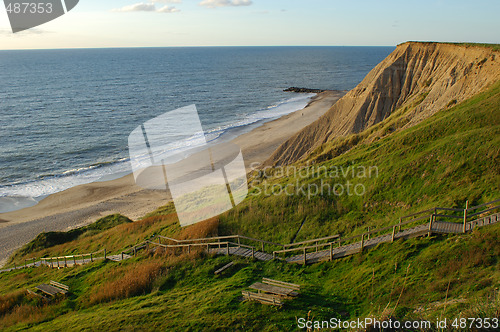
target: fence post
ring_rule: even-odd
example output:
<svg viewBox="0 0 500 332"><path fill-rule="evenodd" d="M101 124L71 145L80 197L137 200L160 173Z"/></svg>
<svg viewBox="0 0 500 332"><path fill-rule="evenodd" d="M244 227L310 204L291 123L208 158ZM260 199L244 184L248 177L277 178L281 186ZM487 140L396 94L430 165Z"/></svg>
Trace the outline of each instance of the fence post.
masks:
<svg viewBox="0 0 500 332"><path fill-rule="evenodd" d="M254 253L255 250L253 246L252 248L252 259L256 258L255 257L255 251Z"/></svg>
<svg viewBox="0 0 500 332"><path fill-rule="evenodd" d="M93 262L93 255L91 252L90 257L91 262Z"/></svg>
<svg viewBox="0 0 500 332"><path fill-rule="evenodd" d="M330 261L334 260L333 259L333 244L334 243L330 242Z"/></svg>
<svg viewBox="0 0 500 332"><path fill-rule="evenodd" d="M57 259L57 266L59 270L60 266L59 258L55 258Z"/></svg>
<svg viewBox="0 0 500 332"><path fill-rule="evenodd" d="M303 264L305 265L307 264L306 253L306 249L304 246L303 251L303 260L304 260Z"/></svg>
<svg viewBox="0 0 500 332"><path fill-rule="evenodd" d="M402 218L401 216L399 219L399 227L398 232L401 232L401 228Z"/></svg>
<svg viewBox="0 0 500 332"><path fill-rule="evenodd" d="M225 243L227 244L226 253L229 257L229 242Z"/></svg>
<svg viewBox="0 0 500 332"><path fill-rule="evenodd" d="M362 234L361 241L361 251L363 251L364 247L364 238L365 234Z"/></svg>
<svg viewBox="0 0 500 332"><path fill-rule="evenodd" d="M277 252L273 251L273 260L277 259L276 258L276 253Z"/></svg>
<svg viewBox="0 0 500 332"><path fill-rule="evenodd" d="M54 268L53 258L50 259L51 263L51 268Z"/></svg>
<svg viewBox="0 0 500 332"><path fill-rule="evenodd" d="M106 254L106 249L104 249L104 260L106 260L107 259Z"/></svg>
<svg viewBox="0 0 500 332"><path fill-rule="evenodd" d="M368 231L367 235L368 239L367 237L368 241L370 238L370 227L368 227Z"/></svg>
<svg viewBox="0 0 500 332"><path fill-rule="evenodd" d="M240 241L240 237L238 234L237 238L238 246L241 244Z"/></svg>
<svg viewBox="0 0 500 332"><path fill-rule="evenodd" d="M429 223L428 236L429 238L431 235L432 231L432 227L433 223L434 215L431 215Z"/></svg>
<svg viewBox="0 0 500 332"><path fill-rule="evenodd" d="M124 253L122 250L121 255L121 260L124 260Z"/></svg>
<svg viewBox="0 0 500 332"><path fill-rule="evenodd" d="M463 229L463 233L467 232L466 231L466 226L467 214L467 210L469 205L469 201L467 199L466 204L464 211Z"/></svg>
<svg viewBox="0 0 500 332"><path fill-rule="evenodd" d="M188 253L189 255L191 251L190 247L191 249L191 245L189 244L188 244Z"/></svg>
<svg viewBox="0 0 500 332"><path fill-rule="evenodd" d="M67 267L67 260L65 255L64 258L64 267Z"/></svg>
<svg viewBox="0 0 500 332"><path fill-rule="evenodd" d="M394 242L396 227L395 225L393 228L392 234L391 243Z"/></svg>

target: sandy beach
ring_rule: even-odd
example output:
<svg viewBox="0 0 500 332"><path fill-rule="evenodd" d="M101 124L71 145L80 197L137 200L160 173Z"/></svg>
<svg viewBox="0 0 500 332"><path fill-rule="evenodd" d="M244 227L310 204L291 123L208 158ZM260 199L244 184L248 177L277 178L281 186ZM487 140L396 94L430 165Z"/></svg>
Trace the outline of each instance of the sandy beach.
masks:
<svg viewBox="0 0 500 332"><path fill-rule="evenodd" d="M146 190L136 185L132 173L121 178L105 182L98 182L77 186L49 196L34 206L11 212L0 214L0 267L4 264L13 251L30 241L40 233L48 231L62 231L85 225L93 222L99 218L114 213L119 213L135 220L167 203L169 199L165 191ZM279 145L294 134L320 117L340 98L347 92L341 91L326 91L315 96L307 107L303 109L266 123L234 139L233 142L241 148L247 169L254 163L263 163Z"/></svg>

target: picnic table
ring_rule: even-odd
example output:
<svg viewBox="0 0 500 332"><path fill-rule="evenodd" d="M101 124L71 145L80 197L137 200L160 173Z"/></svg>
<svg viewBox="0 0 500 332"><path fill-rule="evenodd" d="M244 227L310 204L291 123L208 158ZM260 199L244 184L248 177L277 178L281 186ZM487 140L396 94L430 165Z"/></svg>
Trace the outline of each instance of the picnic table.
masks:
<svg viewBox="0 0 500 332"><path fill-rule="evenodd" d="M282 299L298 296L301 286L299 285L280 281L267 278L263 278L262 282L257 282L248 287L258 291L258 293L254 293L246 291L242 291L243 298L247 300L252 300L260 302L264 304L269 304L282 307L284 303Z"/></svg>
<svg viewBox="0 0 500 332"><path fill-rule="evenodd" d="M260 282L255 282L257 283L252 284L249 288L256 290L260 293L262 292L282 296L292 296L292 293L295 293L293 289L281 287L279 286L271 285Z"/></svg>
<svg viewBox="0 0 500 332"><path fill-rule="evenodd" d="M69 287L60 283L54 282L56 281L51 281L50 284L42 284L38 286L34 287L38 290L52 297L53 297L59 294L63 294L64 295L68 293L69 289Z"/></svg>

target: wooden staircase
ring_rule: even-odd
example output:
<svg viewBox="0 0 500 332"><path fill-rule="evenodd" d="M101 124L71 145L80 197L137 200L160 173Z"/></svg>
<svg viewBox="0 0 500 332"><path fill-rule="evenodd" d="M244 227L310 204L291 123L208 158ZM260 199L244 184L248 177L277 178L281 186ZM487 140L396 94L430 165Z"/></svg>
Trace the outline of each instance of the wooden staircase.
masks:
<svg viewBox="0 0 500 332"><path fill-rule="evenodd" d="M116 255L106 255L106 249L95 253L80 255L57 257L26 261L24 265L0 271L4 272L21 268L47 266L60 268L84 264L98 260L107 259L118 262L135 256L140 250L145 250L163 248L181 249L188 252L196 248L201 248L211 254L231 255L255 259L261 261L267 261L275 259L283 260L289 263L307 264L336 259L352 255L377 246L382 243L387 243L402 239L406 239L434 234L457 234L469 232L475 229L500 222L500 212L493 212L500 209L500 199L476 206L463 209L437 207L399 218L399 222L391 226L374 230L348 238L342 238L338 235L334 235L290 244L283 244L237 235L223 236L197 239L179 240L158 235L149 240L127 249ZM443 219L460 219L460 222L443 221ZM245 244L242 242L251 243L254 245ZM104 253L102 257L97 254Z"/></svg>

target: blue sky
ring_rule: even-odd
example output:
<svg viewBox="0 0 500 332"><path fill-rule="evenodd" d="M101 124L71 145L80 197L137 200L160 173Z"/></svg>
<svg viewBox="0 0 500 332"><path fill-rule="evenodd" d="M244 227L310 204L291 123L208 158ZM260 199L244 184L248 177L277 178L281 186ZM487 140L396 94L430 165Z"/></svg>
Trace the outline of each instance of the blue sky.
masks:
<svg viewBox="0 0 500 332"><path fill-rule="evenodd" d="M79 4L71 11L62 17L33 29L15 34L11 32L5 8L1 5L0 16L0 49L51 48L198 46L305 45L383 45L392 46L409 40L462 41L500 43L500 21L497 16L500 11L500 0L422 0L418 1L390 0L166 0L80 0Z"/></svg>

